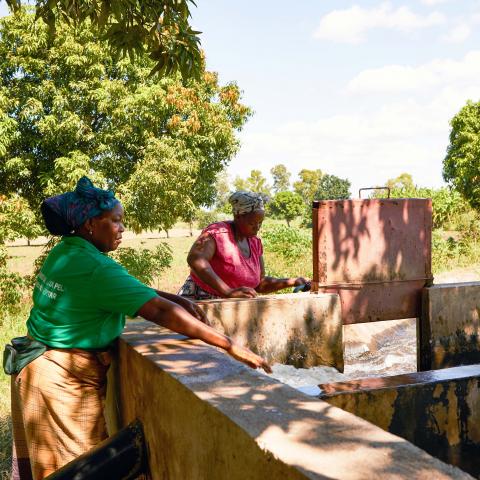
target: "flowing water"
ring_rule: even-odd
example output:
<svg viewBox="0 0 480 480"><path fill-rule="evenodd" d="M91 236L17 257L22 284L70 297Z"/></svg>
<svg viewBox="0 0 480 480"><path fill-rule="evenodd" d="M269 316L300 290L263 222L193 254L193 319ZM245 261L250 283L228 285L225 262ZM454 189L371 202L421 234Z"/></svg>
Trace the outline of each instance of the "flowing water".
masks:
<svg viewBox="0 0 480 480"><path fill-rule="evenodd" d="M344 352L345 368L343 374L332 367L314 367L307 369L298 369L288 365L274 364L272 377L310 395L318 395L320 391L318 385L324 383L329 383L359 378L392 375L415 372L417 368L416 345L416 320L412 319L378 322L368 324L350 325L344 327Z"/></svg>

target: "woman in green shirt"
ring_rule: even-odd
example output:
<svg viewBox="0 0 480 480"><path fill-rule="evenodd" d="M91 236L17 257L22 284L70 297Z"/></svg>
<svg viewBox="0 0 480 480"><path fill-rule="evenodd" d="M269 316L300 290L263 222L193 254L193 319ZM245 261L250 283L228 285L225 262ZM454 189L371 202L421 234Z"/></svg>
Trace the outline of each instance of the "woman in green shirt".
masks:
<svg viewBox="0 0 480 480"><path fill-rule="evenodd" d="M42 203L42 212L47 227L52 234L64 236L50 252L39 273L33 294L33 307L27 322L28 337L47 346L47 350L12 377L12 416L14 443L13 478L40 480L94 446L107 436L103 412L107 371L110 360L109 347L122 331L125 324L125 315L141 317L189 337L200 339L209 344L222 348L234 358L254 368L260 367L270 372L270 366L260 357L209 326L202 312L193 302L175 295L154 290L133 277L121 266L105 254L116 249L120 244L124 230L122 205L111 192L95 188L86 176L78 182L75 191L47 199Z"/></svg>

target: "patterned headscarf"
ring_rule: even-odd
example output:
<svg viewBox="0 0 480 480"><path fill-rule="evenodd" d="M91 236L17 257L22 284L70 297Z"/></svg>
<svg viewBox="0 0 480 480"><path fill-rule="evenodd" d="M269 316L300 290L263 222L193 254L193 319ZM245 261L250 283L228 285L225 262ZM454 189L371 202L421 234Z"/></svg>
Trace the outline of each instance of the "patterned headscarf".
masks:
<svg viewBox="0 0 480 480"><path fill-rule="evenodd" d="M229 202L232 206L233 214L236 215L241 215L257 211L264 211L264 200L261 194L252 192L241 191L237 191L230 196Z"/></svg>
<svg viewBox="0 0 480 480"><path fill-rule="evenodd" d="M41 206L41 210L47 229L54 235L67 235L83 224L87 220L100 214L104 211L112 209L119 201L115 197L113 192L95 187L89 178L83 176L78 182L74 191L66 193L45 199Z"/></svg>

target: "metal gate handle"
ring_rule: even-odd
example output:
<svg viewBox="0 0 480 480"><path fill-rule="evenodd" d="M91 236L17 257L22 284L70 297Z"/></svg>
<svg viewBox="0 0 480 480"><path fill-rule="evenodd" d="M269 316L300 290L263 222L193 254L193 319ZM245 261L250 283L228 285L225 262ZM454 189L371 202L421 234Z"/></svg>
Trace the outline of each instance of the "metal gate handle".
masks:
<svg viewBox="0 0 480 480"><path fill-rule="evenodd" d="M359 198L361 198L361 192L367 190L376 190L383 189L388 191L388 197L386 198L390 198L390 194L391 190L390 187L384 186L386 187L372 187L360 188L359 191Z"/></svg>

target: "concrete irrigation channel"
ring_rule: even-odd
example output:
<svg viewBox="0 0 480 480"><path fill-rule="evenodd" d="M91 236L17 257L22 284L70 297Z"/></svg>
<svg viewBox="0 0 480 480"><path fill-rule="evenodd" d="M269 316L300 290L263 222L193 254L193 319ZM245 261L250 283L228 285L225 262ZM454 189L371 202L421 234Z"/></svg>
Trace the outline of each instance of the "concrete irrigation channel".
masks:
<svg viewBox="0 0 480 480"><path fill-rule="evenodd" d="M480 478L480 282L434 285L430 269L431 231L431 202L427 200L381 200L318 202L313 204L313 293L265 296L254 299L201 301L214 326L278 365L278 372L294 367L308 373L327 367L330 373L309 396L277 379L245 367L214 348L141 321L130 322L120 340L116 362L110 373L106 415L112 434L137 418L142 423L148 452L149 477L153 479L447 479ZM347 339L349 326L361 328L412 317L400 332L408 332L409 361L399 375L382 366L373 373L351 368L352 343ZM400 360L388 341L379 347L388 349L391 365Z"/></svg>

